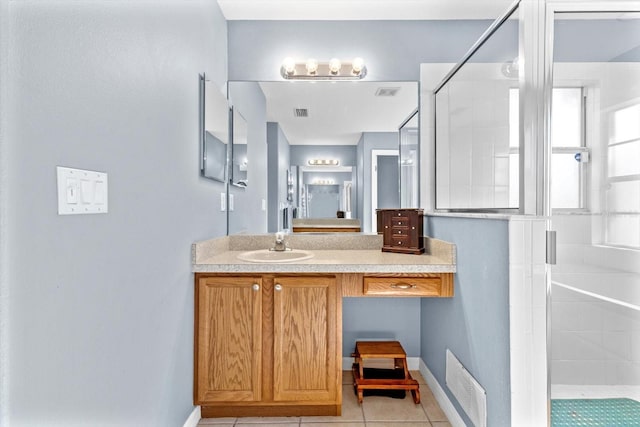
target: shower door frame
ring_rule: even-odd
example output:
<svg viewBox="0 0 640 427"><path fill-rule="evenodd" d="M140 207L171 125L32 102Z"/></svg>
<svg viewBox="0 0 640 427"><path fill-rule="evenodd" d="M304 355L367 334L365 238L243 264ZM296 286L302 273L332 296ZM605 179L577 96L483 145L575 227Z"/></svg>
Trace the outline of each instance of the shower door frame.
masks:
<svg viewBox="0 0 640 427"><path fill-rule="evenodd" d="M537 181L538 195L542 188L542 196L536 210L542 209L538 213L546 218L547 242L547 264L545 273L546 297L546 336L547 358L547 425L551 427L551 341L552 337L551 326L551 307L552 302L551 283L552 279L550 265L555 264L555 237L551 217L552 213L551 200L551 109L553 82L554 52L553 53L555 20L557 13L640 12L640 1L634 0L599 0L565 1L546 0L545 7L537 9L542 15L539 20L538 31L538 40L544 39L542 51L538 58L542 64L542 70L541 91L543 99L542 114L537 124L537 128L542 130L542 150L537 151L542 157L542 167L538 168L539 177ZM553 236L550 242L549 235Z"/></svg>

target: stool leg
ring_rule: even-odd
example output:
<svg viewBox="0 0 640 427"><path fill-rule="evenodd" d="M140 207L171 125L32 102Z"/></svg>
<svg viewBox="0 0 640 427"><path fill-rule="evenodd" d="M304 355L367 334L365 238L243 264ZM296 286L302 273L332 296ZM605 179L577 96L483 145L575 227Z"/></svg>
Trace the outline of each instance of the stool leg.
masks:
<svg viewBox="0 0 640 427"><path fill-rule="evenodd" d="M419 389L414 389L416 390L411 390L411 391L413 398L415 404L419 404L420 402L420 394Z"/></svg>

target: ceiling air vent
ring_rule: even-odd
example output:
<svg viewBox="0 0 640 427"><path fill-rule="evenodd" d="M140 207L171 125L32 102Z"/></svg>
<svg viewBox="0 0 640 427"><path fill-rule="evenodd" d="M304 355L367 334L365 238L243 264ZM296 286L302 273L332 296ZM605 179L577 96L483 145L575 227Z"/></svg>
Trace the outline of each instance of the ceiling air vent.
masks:
<svg viewBox="0 0 640 427"><path fill-rule="evenodd" d="M375 96L387 97L391 97L396 96L396 95L400 89L400 87L382 87L378 88L375 94Z"/></svg>
<svg viewBox="0 0 640 427"><path fill-rule="evenodd" d="M308 109L304 108L294 108L294 117L308 117Z"/></svg>

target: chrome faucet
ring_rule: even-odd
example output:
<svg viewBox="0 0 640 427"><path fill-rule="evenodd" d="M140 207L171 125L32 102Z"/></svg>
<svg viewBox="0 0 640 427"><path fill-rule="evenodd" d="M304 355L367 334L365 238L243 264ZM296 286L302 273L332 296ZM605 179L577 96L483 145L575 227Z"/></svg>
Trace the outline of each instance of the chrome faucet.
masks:
<svg viewBox="0 0 640 427"><path fill-rule="evenodd" d="M285 240L284 233L278 231L275 235L275 243L274 247L269 250L274 251L283 251L290 250L287 245Z"/></svg>

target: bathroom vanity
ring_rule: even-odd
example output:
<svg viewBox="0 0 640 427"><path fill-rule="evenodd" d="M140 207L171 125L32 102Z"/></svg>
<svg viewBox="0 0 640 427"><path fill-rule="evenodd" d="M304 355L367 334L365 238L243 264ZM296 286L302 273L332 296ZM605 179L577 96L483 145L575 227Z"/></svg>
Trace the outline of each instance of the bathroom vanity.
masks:
<svg viewBox="0 0 640 427"><path fill-rule="evenodd" d="M202 417L340 415L342 398L342 297L453 297L453 275L455 271L455 247L449 243L426 238L427 252L424 256L381 252L382 237L377 235L287 235L287 244L295 250L258 262L245 261L243 254L252 254L273 246L273 236L230 236L194 244L192 248L195 294L194 404L201 405ZM295 256L297 251L313 254L293 261L278 260L277 256Z"/></svg>

